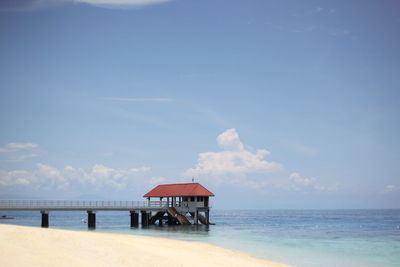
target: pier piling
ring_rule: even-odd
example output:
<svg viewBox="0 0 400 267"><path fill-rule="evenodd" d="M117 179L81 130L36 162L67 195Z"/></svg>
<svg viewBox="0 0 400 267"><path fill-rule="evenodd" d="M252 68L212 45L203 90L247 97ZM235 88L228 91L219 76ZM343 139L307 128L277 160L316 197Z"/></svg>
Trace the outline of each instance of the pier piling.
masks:
<svg viewBox="0 0 400 267"><path fill-rule="evenodd" d="M96 226L96 215L95 211L91 211L89 210L87 211L88 215L88 228L95 228Z"/></svg>
<svg viewBox="0 0 400 267"><path fill-rule="evenodd" d="M138 227L139 223L139 214L135 211L130 211L131 220L129 221L131 221L130 224L131 227Z"/></svg>
<svg viewBox="0 0 400 267"><path fill-rule="evenodd" d="M142 226L148 226L149 224L149 214L145 211L141 211L141 220Z"/></svg>
<svg viewBox="0 0 400 267"><path fill-rule="evenodd" d="M42 210L41 213L41 227L48 227L49 225L49 215L48 211Z"/></svg>

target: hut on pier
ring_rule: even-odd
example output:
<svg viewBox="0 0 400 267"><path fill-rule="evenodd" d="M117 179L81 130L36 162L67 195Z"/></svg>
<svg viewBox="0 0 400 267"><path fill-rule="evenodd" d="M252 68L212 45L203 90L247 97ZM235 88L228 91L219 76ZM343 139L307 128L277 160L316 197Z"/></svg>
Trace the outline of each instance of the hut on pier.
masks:
<svg viewBox="0 0 400 267"><path fill-rule="evenodd" d="M210 203L209 198L215 196L214 194L199 183L182 183L178 184L166 184L157 186L144 195L150 202L152 198L159 198L161 201L166 199L167 205L168 206L167 210L169 218L169 222L174 220L178 223L183 224L191 224L190 220L196 225L199 221L204 224L208 225L210 224L209 217ZM159 219L161 223L162 218L160 214Z"/></svg>

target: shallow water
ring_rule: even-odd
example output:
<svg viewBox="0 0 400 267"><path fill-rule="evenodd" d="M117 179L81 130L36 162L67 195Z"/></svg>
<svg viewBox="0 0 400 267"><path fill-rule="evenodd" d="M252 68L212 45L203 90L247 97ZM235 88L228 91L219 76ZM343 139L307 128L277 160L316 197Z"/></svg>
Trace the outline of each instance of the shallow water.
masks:
<svg viewBox="0 0 400 267"><path fill-rule="evenodd" d="M95 231L116 233L145 235L185 240L206 242L231 249L243 251L258 257L303 267L310 266L383 266L400 266L400 210L211 210L211 220L217 224L210 226L153 226L145 228L130 228L130 218L128 212L101 211L97 213L97 227ZM66 211L50 212L50 228L57 228L87 231L87 225L80 221L87 218L86 212ZM31 226L40 226L40 211L1 211L0 215L14 216L13 220L0 220L0 223L6 223Z"/></svg>

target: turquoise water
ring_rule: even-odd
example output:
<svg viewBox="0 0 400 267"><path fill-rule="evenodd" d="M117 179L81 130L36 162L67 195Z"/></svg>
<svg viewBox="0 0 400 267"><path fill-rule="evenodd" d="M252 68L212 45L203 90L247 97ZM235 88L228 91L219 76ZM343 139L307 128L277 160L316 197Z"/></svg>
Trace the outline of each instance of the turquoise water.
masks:
<svg viewBox="0 0 400 267"><path fill-rule="evenodd" d="M130 219L127 212L97 212L97 227L95 231L128 234L145 235L184 240L205 242L248 253L257 257L302 267L311 266L367 266L400 266L400 210L213 210L211 214L211 220L217 224L210 226L155 226L133 229L129 228ZM80 221L87 217L86 212L51 212L50 217L50 227L87 231L87 225ZM1 215L5 214L16 217L12 220L0 220L0 223L9 223L21 225L40 226L40 212L2 212Z"/></svg>

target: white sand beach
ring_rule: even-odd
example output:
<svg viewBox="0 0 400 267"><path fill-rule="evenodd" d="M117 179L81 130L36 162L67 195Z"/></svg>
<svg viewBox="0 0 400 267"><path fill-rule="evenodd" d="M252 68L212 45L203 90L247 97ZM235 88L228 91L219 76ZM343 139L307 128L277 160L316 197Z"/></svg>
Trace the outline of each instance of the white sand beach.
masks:
<svg viewBox="0 0 400 267"><path fill-rule="evenodd" d="M28 227L0 224L0 240L1 244L0 257L1 266L123 266L188 266L192 267L217 266L258 266L283 267L287 265L254 258L246 254L199 242L182 241L142 236L74 231L45 228Z"/></svg>

